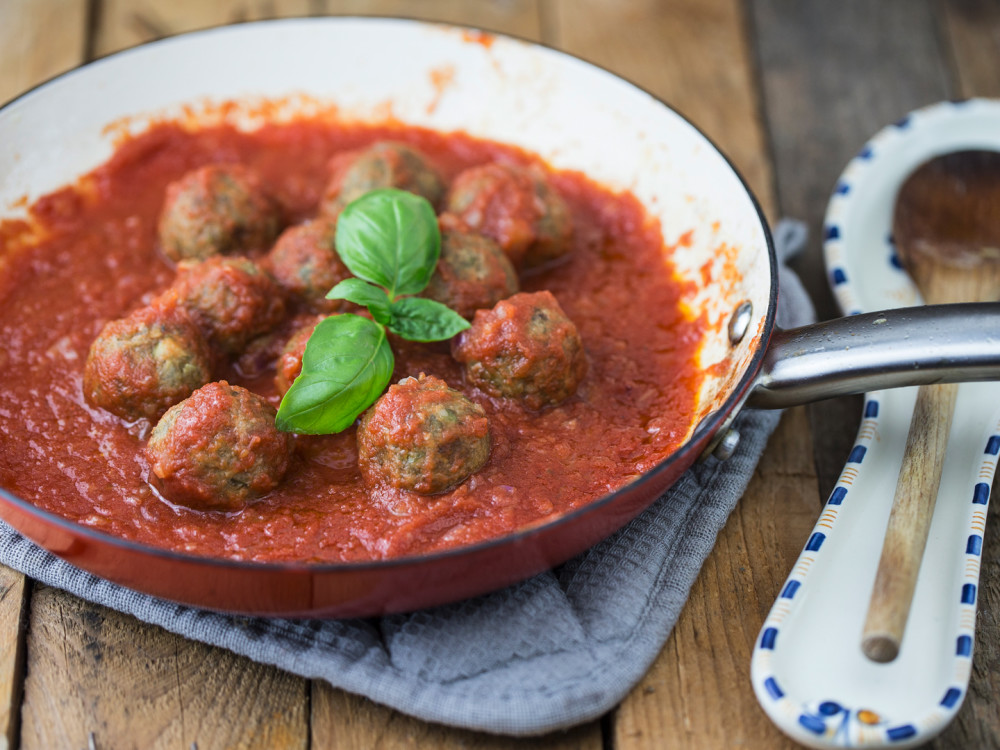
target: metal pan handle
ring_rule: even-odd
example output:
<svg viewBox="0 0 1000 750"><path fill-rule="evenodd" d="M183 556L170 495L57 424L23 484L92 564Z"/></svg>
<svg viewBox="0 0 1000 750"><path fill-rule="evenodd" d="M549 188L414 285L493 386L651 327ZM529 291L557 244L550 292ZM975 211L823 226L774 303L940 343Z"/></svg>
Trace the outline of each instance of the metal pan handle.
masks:
<svg viewBox="0 0 1000 750"><path fill-rule="evenodd" d="M784 408L833 397L890 388L938 383L1000 380L1000 303L981 303L922 306L862 314L788 330L774 330L760 370L745 405L752 408Z"/></svg>

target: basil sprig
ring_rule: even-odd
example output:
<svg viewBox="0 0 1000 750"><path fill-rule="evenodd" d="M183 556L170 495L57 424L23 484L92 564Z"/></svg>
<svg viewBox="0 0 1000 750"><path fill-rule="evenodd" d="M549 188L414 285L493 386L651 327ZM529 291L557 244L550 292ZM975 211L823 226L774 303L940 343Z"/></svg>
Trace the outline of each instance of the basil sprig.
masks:
<svg viewBox="0 0 1000 750"><path fill-rule="evenodd" d="M335 242L339 256L354 276L337 284L326 296L331 299L343 299L367 308L373 319L351 314L334 315L321 321L307 341L301 372L281 401L276 420L278 429L306 434L326 434L343 431L382 394L392 376L394 356L387 338L386 330L406 339L423 342L446 340L470 326L468 322L446 306L433 300L408 296L420 293L427 285L439 260L441 240L436 217L430 202L419 196L396 189L373 190L347 206L338 219Z"/></svg>

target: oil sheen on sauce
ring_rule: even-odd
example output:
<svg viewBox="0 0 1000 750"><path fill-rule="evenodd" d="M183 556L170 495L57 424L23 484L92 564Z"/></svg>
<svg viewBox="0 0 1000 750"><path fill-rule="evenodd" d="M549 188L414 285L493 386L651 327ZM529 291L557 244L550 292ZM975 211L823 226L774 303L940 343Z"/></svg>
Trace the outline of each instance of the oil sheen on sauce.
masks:
<svg viewBox="0 0 1000 750"><path fill-rule="evenodd" d="M156 227L166 185L191 169L211 162L242 162L259 171L293 222L312 216L328 178L327 163L337 152L387 138L411 142L430 156L449 180L464 168L492 160L530 162L524 151L464 136L397 127L363 128L304 121L264 127L249 134L223 126L194 132L164 123L122 144L108 162L75 184L40 199L30 210L34 229L23 222L0 223L0 486L40 508L119 537L197 555L267 561L355 561L413 555L478 542L547 520L617 489L670 454L685 437L701 377L694 364L705 321L685 319L678 304L686 289L667 266L660 229L631 195L610 193L576 173L553 173L551 181L570 206L575 225L572 260L521 280L523 291L551 290L580 331L590 368L575 397L538 413L467 387L445 344L416 344L395 340L396 379L422 372L437 375L484 406L490 421L492 448L487 466L453 491L431 496L365 488L357 467L354 429L334 436L299 437L291 470L279 488L237 513L197 512L165 502L149 484L144 447L150 424L128 424L85 403L81 390L82 368L91 342L105 323L145 303L172 281L174 271L157 249ZM253 378L232 370L218 374L276 401L271 370Z"/></svg>

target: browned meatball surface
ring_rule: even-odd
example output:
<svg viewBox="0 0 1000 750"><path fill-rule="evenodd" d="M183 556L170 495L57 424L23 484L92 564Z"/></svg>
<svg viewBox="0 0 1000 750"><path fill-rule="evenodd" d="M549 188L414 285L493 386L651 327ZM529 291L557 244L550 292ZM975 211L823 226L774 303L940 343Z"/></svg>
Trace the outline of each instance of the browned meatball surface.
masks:
<svg viewBox="0 0 1000 750"><path fill-rule="evenodd" d="M141 418L156 420L167 409L188 396L196 389L210 380L210 357L207 345L198 329L185 311L174 304L158 303L135 311L126 317L106 324L90 347L84 370L83 388L87 401L131 422Z"/></svg>
<svg viewBox="0 0 1000 750"><path fill-rule="evenodd" d="M457 336L452 347L455 360L463 363L468 381L491 395L519 399L531 410L557 404L574 395L587 370L586 355L576 327L563 311L554 296L548 291L533 293L520 293L500 302L490 311L477 311L470 328Z"/></svg>
<svg viewBox="0 0 1000 750"><path fill-rule="evenodd" d="M279 394L283 396L301 372L304 353L308 341L317 325L323 320L326 316L315 316L296 329L290 337L277 358L276 367L275 384Z"/></svg>
<svg viewBox="0 0 1000 750"><path fill-rule="evenodd" d="M160 244L165 255L176 262L185 259L201 260L214 255L236 252L247 253L266 248L274 239L280 228L278 207L264 190L256 174L241 164L206 166L188 173L168 186L159 224Z"/></svg>
<svg viewBox="0 0 1000 750"><path fill-rule="evenodd" d="M327 300L325 296L334 285L351 276L335 248L336 222L321 218L285 229L266 258L265 266L281 287L292 297L309 309L320 311L333 311L341 308L345 303L341 300Z"/></svg>
<svg viewBox="0 0 1000 750"><path fill-rule="evenodd" d="M342 154L334 158L331 163L332 177L321 203L320 213L332 217L338 216L346 205L370 191L382 188L396 188L417 194L427 199L432 205L437 206L444 194L445 185L437 170L422 153L408 145L392 141L381 141L365 149Z"/></svg>
<svg viewBox="0 0 1000 750"><path fill-rule="evenodd" d="M147 447L147 455L161 492L170 501L199 510L238 510L248 501L266 493L278 485L287 471L292 450L292 436L277 429L274 423L276 411L263 398L243 388L221 381L207 384L167 411L152 431Z"/></svg>
<svg viewBox="0 0 1000 750"><path fill-rule="evenodd" d="M362 417L357 434L359 466L368 484L384 483L393 487L427 494L441 492L459 484L484 466L489 456L490 442L488 422L483 408L436 377L421 375L417 378L409 377L392 386Z"/></svg>
<svg viewBox="0 0 1000 750"><path fill-rule="evenodd" d="M451 184L446 203L446 210L457 215L470 229L494 239L517 267L528 269L546 265L562 257L571 249L572 221L568 208L560 196L549 184L542 171L508 164L492 163L462 171Z"/></svg>
<svg viewBox="0 0 1000 750"><path fill-rule="evenodd" d="M472 317L476 310L490 308L499 301L516 293L519 288L518 278L513 265L497 244L488 237L470 232L451 215L445 214L439 220L441 231L441 255L437 266L422 296L438 301L448 306L467 319Z"/></svg>
<svg viewBox="0 0 1000 750"><path fill-rule="evenodd" d="M174 297L189 313L211 344L225 354L230 355L239 352L250 339L273 328L282 320L285 310L282 294L272 278L252 261L246 258L216 256L200 262L188 262L180 264L178 278L162 297Z"/></svg>

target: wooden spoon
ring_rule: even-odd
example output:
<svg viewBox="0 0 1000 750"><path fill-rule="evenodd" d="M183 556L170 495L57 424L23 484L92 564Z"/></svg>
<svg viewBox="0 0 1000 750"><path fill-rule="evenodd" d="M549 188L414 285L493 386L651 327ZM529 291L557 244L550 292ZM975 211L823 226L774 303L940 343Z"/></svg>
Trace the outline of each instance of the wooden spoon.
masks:
<svg viewBox="0 0 1000 750"><path fill-rule="evenodd" d="M897 252L927 304L991 301L1000 299L1000 151L960 151L937 157L923 164L906 179L897 196L893 220L893 230ZM891 662L899 652L936 501L957 392L957 384L923 386L919 388L873 592L863 631L862 650L874 662Z"/></svg>

